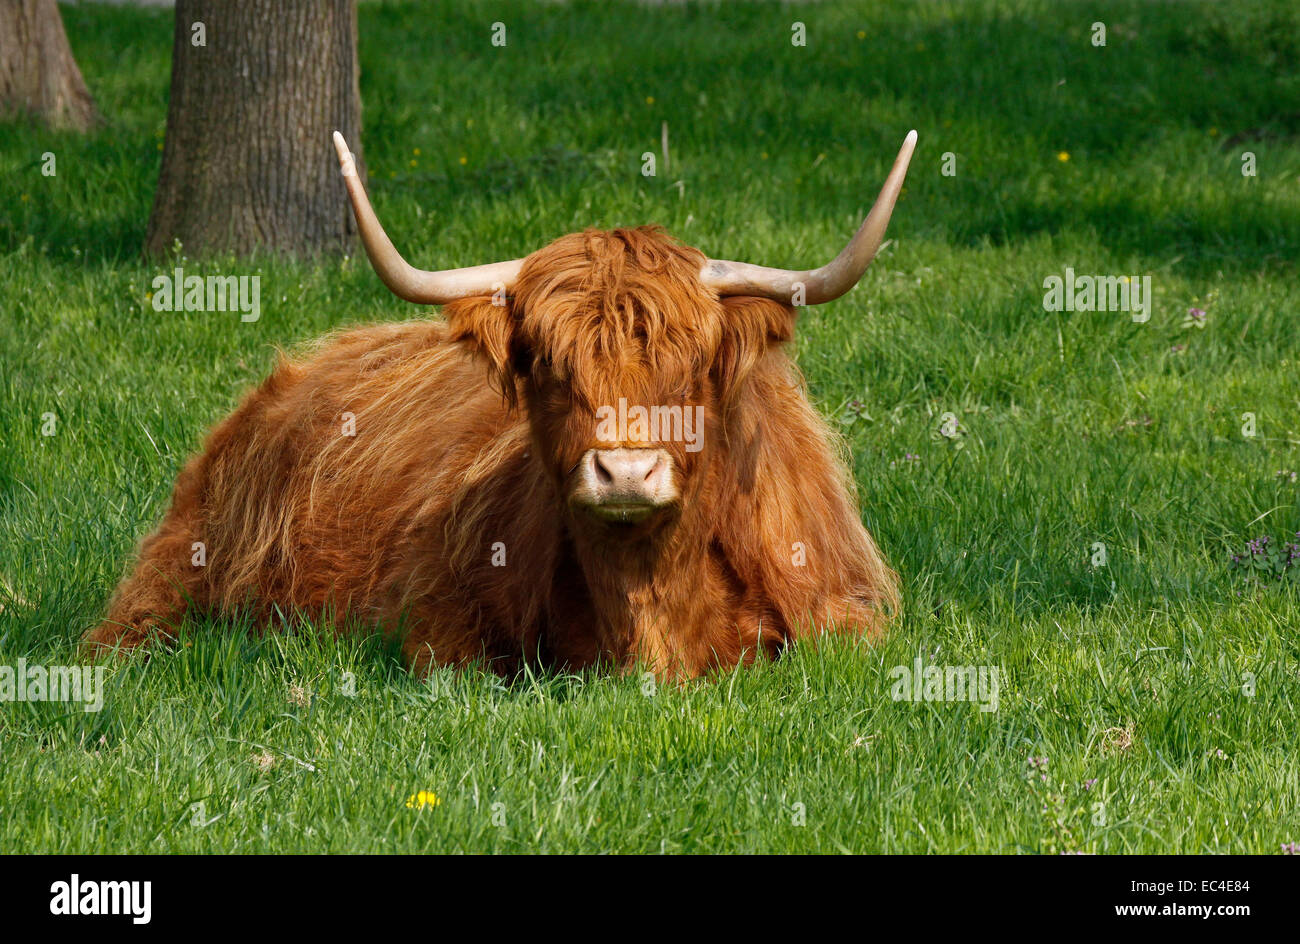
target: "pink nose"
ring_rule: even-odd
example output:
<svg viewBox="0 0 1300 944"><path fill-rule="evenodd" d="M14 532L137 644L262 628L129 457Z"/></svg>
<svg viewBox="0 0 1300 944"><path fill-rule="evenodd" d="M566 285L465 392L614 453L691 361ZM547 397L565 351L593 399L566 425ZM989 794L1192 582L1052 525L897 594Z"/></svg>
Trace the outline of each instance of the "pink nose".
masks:
<svg viewBox="0 0 1300 944"><path fill-rule="evenodd" d="M651 520L678 501L679 493L675 481L673 461L665 450L656 448L621 448L601 449L593 448L586 451L578 465L569 498L571 504L597 519L612 523L629 524Z"/></svg>
<svg viewBox="0 0 1300 944"><path fill-rule="evenodd" d="M670 466L669 456L662 449L639 449L618 448L593 450L589 453L592 490L602 503L656 504L660 499Z"/></svg>

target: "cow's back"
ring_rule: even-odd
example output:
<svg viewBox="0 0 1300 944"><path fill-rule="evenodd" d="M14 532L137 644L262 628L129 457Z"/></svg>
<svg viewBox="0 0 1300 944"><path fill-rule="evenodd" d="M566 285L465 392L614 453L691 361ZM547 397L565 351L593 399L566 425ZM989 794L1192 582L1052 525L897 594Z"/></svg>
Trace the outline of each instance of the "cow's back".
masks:
<svg viewBox="0 0 1300 944"><path fill-rule="evenodd" d="M207 602L218 609L275 604L315 615L329 612L388 621L420 580L419 564L443 570L449 566L448 525L465 496L468 475L492 489L510 487L495 479L512 474L512 456L526 449L526 426L505 408L501 393L489 387L483 366L437 322L412 322L357 330L325 342L307 360L282 360L273 374L212 432L193 479L202 492L201 538L207 546Z"/></svg>

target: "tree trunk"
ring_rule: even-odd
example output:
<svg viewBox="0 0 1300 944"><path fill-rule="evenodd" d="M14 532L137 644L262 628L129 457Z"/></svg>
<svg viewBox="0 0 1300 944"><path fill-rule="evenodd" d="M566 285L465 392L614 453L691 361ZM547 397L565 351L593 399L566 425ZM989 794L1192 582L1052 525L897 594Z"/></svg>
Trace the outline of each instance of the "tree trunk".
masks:
<svg viewBox="0 0 1300 944"><path fill-rule="evenodd" d="M162 165L144 249L149 256L162 255L178 240L190 256L230 251L240 255L261 248L300 254L350 247L355 229L331 141L331 132L341 130L355 154L362 179L356 0L315 0L309 4L276 0L177 0L170 99Z"/></svg>
<svg viewBox="0 0 1300 944"><path fill-rule="evenodd" d="M0 113L30 113L53 127L85 131L99 123L100 117L71 51L55 0L0 0Z"/></svg>

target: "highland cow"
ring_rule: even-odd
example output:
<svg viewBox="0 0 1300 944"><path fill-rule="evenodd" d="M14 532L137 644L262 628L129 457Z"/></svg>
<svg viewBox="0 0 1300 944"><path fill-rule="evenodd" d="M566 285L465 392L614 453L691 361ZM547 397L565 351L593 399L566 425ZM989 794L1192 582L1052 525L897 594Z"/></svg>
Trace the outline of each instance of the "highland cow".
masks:
<svg viewBox="0 0 1300 944"><path fill-rule="evenodd" d="M305 360L285 360L209 437L203 451L181 471L161 527L143 542L134 571L119 587L106 620L85 635L86 649L123 651L175 635L185 613L251 613L261 626L298 615L339 629L361 626L399 634L412 668L480 663L506 675L528 663L567 671L594 665L649 668L664 677L691 677L777 653L788 643L826 633L881 635L898 606L896 578L863 525L834 438L806 397L801 376L782 346L792 335L797 307L826 302L853 288L878 249L915 145L910 133L876 203L852 241L830 264L803 273L710 259L651 227L571 234L521 260L439 272L414 270L396 252L373 213L342 137L334 140L364 245L376 272L397 295L417 303L443 305L443 319L366 327L325 341Z"/></svg>

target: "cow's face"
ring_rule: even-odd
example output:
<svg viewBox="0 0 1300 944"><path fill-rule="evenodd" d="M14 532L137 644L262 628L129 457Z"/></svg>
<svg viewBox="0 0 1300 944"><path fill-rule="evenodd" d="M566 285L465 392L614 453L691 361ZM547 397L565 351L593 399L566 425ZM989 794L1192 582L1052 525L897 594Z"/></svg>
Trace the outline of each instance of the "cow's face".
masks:
<svg viewBox="0 0 1300 944"><path fill-rule="evenodd" d="M469 338L486 357L509 399L521 392L537 449L577 525L628 536L647 534L673 522L698 491L710 460L725 446L725 423L747 374L772 343L789 339L794 310L775 302L747 297L720 298L699 282L702 255L649 228L570 234L526 259L511 299L455 301L445 311L455 337Z"/></svg>
<svg viewBox="0 0 1300 944"><path fill-rule="evenodd" d="M393 292L413 302L443 305L453 338L471 341L486 358L508 400L525 399L535 445L576 519L586 524L640 534L689 504L713 455L726 446L724 431L743 397L747 377L772 343L790 337L794 305L817 305L840 297L856 284L880 247L917 140L915 130L907 135L880 194L857 233L833 259L813 270L789 270L711 258L672 241L652 227L568 235L528 257L463 268L432 271L413 268L400 256L375 217L344 138L335 131L334 144L361 238L378 275ZM500 288L500 299L480 297Z"/></svg>

